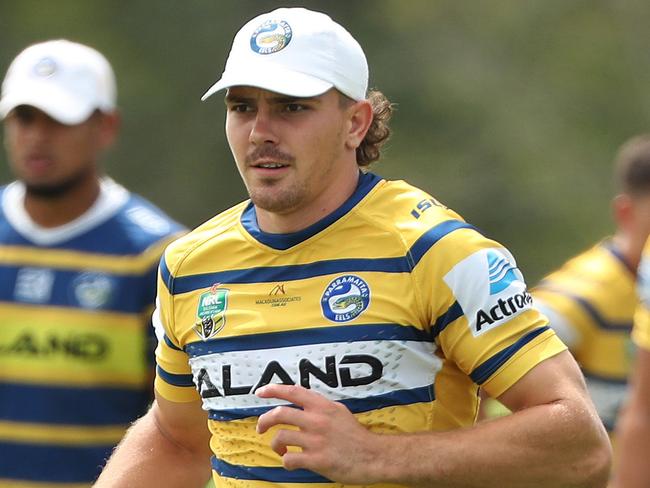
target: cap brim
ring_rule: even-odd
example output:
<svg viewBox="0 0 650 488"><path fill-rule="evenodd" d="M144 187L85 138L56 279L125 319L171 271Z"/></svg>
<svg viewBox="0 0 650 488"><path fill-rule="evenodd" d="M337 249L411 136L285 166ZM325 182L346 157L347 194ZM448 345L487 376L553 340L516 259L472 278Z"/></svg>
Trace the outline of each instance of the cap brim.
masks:
<svg viewBox="0 0 650 488"><path fill-rule="evenodd" d="M236 86L249 86L263 89L289 96L302 97L311 97L321 95L335 86L330 83L306 74L286 69L265 67L258 66L253 69L249 67L227 70L220 79L206 91L201 100L205 100L218 91Z"/></svg>
<svg viewBox="0 0 650 488"><path fill-rule="evenodd" d="M15 108L21 105L29 105L41 110L54 119L66 125L75 125L86 121L94 111L96 107L48 84L42 83L25 83L18 88L5 94L0 101L0 116L4 118Z"/></svg>

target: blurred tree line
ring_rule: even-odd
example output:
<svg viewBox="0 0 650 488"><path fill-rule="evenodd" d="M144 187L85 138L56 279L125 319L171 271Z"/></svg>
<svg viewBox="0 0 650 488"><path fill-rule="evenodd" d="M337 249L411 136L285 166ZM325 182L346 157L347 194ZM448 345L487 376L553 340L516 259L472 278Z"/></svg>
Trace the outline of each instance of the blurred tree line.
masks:
<svg viewBox="0 0 650 488"><path fill-rule="evenodd" d="M370 63L371 86L381 89L398 107L393 121L394 135L375 171L386 177L404 179L423 187L485 232L510 247L531 284L566 258L612 231L609 204L613 191L611 162L619 145L630 136L650 129L650 36L646 35L650 17L650 3L642 0L607 1L603 0L503 0L498 2L443 0L311 0L278 2L265 0L0 0L0 63L3 74L15 54L32 42L61 37L93 45L109 58L117 74L124 129L118 147L105 159L106 170L118 181L149 198L190 227L246 197L223 134L224 110L218 96L202 104L198 98L219 77L235 31L250 17L279 6L304 6L324 11L347 27L363 45ZM10 181L5 154L0 155L0 181Z"/></svg>

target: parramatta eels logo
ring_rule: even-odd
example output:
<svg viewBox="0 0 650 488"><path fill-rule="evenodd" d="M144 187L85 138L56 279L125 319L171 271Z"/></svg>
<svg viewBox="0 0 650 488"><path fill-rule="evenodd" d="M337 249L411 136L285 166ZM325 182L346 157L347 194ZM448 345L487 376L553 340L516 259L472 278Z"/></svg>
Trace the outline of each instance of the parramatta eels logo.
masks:
<svg viewBox="0 0 650 488"><path fill-rule="evenodd" d="M346 322L352 320L358 316L368 307L370 300L370 291L369 287L365 281L359 277L354 275L344 275L337 278L330 282L323 294L321 300L321 304L324 316L328 319L335 322Z"/></svg>
<svg viewBox="0 0 650 488"><path fill-rule="evenodd" d="M280 51L288 45L292 37L292 29L286 21L282 21L268 20L259 26L254 32L251 37L250 42L251 49L258 54L271 54Z"/></svg>
<svg viewBox="0 0 650 488"><path fill-rule="evenodd" d="M72 282L72 287L75 298L82 307L90 309L98 309L104 307L110 303L115 293L115 284L109 276L102 273L94 272L84 272L76 277Z"/></svg>
<svg viewBox="0 0 650 488"><path fill-rule="evenodd" d="M214 285L208 292L201 294L197 310L197 316L199 319L193 327L194 330L201 339L205 341L215 336L225 325L225 313L228 303L228 297L229 289L217 288L218 285Z"/></svg>
<svg viewBox="0 0 650 488"><path fill-rule="evenodd" d="M48 57L46 57L39 60L36 64L33 69L34 74L40 77L48 77L54 74L57 70L57 65L55 61Z"/></svg>

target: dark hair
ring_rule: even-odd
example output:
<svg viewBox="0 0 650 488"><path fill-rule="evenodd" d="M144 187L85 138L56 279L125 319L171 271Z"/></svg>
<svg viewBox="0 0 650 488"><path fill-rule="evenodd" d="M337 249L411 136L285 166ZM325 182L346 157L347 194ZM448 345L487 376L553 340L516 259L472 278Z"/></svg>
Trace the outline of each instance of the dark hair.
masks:
<svg viewBox="0 0 650 488"><path fill-rule="evenodd" d="M615 163L616 178L620 191L635 196L650 193L650 134L642 134L634 137L625 142L621 147L618 152Z"/></svg>

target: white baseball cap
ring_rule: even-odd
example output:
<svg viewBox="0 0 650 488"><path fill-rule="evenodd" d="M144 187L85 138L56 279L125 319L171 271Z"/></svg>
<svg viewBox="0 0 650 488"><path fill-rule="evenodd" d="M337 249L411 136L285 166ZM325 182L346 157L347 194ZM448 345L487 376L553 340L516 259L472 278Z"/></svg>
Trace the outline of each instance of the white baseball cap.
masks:
<svg viewBox="0 0 650 488"><path fill-rule="evenodd" d="M368 64L362 48L347 30L323 13L311 11L304 8L280 8L254 18L244 25L235 36L222 76L200 99L205 100L217 91L234 86L252 86L291 96L308 97L321 95L333 87L354 100L365 100L368 83Z"/></svg>
<svg viewBox="0 0 650 488"><path fill-rule="evenodd" d="M86 121L96 109L109 113L115 109L116 99L116 84L113 70L104 56L93 48L65 40L53 40L29 46L18 55L11 64L3 81L0 102L0 117L5 118L10 111L20 105L30 105L43 111L56 120L67 125L75 125Z"/></svg>

